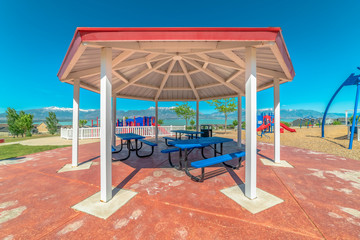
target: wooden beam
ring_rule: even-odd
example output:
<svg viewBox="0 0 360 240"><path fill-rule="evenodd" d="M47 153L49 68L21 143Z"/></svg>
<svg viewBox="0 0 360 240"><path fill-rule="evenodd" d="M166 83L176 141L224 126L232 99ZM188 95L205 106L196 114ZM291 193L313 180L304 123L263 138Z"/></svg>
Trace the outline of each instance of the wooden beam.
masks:
<svg viewBox="0 0 360 240"><path fill-rule="evenodd" d="M131 96L119 94L116 94L116 97L121 98L130 99L139 100L150 101L154 101L154 99L150 98L139 97L135 96Z"/></svg>
<svg viewBox="0 0 360 240"><path fill-rule="evenodd" d="M271 77L283 78L287 78L287 77L284 73L272 70L259 67L257 67L257 74L262 76ZM233 62L237 64L242 68L240 69L244 70L245 62L236 54L233 51L229 50L227 51L223 51L223 54L233 61Z"/></svg>
<svg viewBox="0 0 360 240"><path fill-rule="evenodd" d="M88 83L80 82L80 87L91 91L99 93L100 92L100 88L97 87L89 84Z"/></svg>
<svg viewBox="0 0 360 240"><path fill-rule="evenodd" d="M167 73L164 71L159 70L155 70L154 72L164 75Z"/></svg>
<svg viewBox="0 0 360 240"><path fill-rule="evenodd" d="M179 63L182 69L189 84L197 100L199 100L199 95L193 83L193 81L187 70L187 69L183 61L181 60L179 60Z"/></svg>
<svg viewBox="0 0 360 240"><path fill-rule="evenodd" d="M198 86L195 88L198 90L208 88L220 86L224 85L221 83L213 83L211 84L204 85Z"/></svg>
<svg viewBox="0 0 360 240"><path fill-rule="evenodd" d="M140 48L139 42L83 42L83 44L89 47L99 48L106 47L112 47L112 49L126 51L124 50L129 50L137 52L150 53L150 54L153 53L158 54L161 52L157 51L151 51L143 49ZM162 54L167 54L165 55L173 56L173 54L165 53L163 50Z"/></svg>
<svg viewBox="0 0 360 240"><path fill-rule="evenodd" d="M142 78L146 76L152 72L159 68L170 61L173 58L169 58L169 59L162 60L158 62L155 66L150 69L147 69L143 71L131 79L129 81L127 84L124 84L118 87L113 90L114 93L117 93L127 87L130 86Z"/></svg>
<svg viewBox="0 0 360 240"><path fill-rule="evenodd" d="M190 75L195 74L201 72L199 69L196 69L188 72L189 74Z"/></svg>
<svg viewBox="0 0 360 240"><path fill-rule="evenodd" d="M158 90L156 95L155 97L155 101L157 101L167 81L174 66L176 62L176 60L172 60L172 61L169 66L167 70L166 76L165 74L164 76L161 83L159 90Z"/></svg>
<svg viewBox="0 0 360 240"><path fill-rule="evenodd" d="M226 78L226 82L231 82L232 81L237 77L243 73L245 72L242 70L240 70L238 71L233 74L227 79Z"/></svg>
<svg viewBox="0 0 360 240"><path fill-rule="evenodd" d="M204 62L206 65L209 64L213 64L219 66L228 68L237 70L241 70L244 69L237 64L231 61L223 60L210 57L206 57L206 55L202 53L202 57L194 56L195 55L184 56L184 58L186 58L195 60Z"/></svg>
<svg viewBox="0 0 360 240"><path fill-rule="evenodd" d="M278 47L276 43L270 46L270 47L274 55L278 62L285 74L287 79L290 80L292 79L292 76L286 64ZM276 77L275 75L274 77Z"/></svg>
<svg viewBox="0 0 360 240"><path fill-rule="evenodd" d="M197 101L197 99L193 98L176 98L174 99L160 99L157 101L162 102L170 102L177 101L175 102L183 101L181 102L188 101Z"/></svg>
<svg viewBox="0 0 360 240"><path fill-rule="evenodd" d="M216 49L212 49L200 50L194 49L190 52L185 55L190 55L196 53L196 54L201 53L205 53L203 54L215 52L220 52L224 50L236 50L243 49L250 46L255 47L261 47L265 45L267 45L271 42L265 41L253 41L239 42L233 41L235 42L223 41L222 42L218 42Z"/></svg>
<svg viewBox="0 0 360 240"><path fill-rule="evenodd" d="M97 67L96 67L79 71L69 74L68 78L79 78L93 76L99 74L100 74L100 65ZM117 57L113 59L112 64L113 67L121 62L131 55L134 52L132 51L125 51L121 53L117 56Z"/></svg>
<svg viewBox="0 0 360 240"><path fill-rule="evenodd" d="M151 64L149 63L159 61L164 59L168 59L170 57L168 56L158 56L150 59L146 57L134 59L128 61L122 62L112 68L115 70L118 70L129 67L132 67L144 64L149 64L148 67L149 69L149 65L151 69Z"/></svg>
<svg viewBox="0 0 360 240"><path fill-rule="evenodd" d="M217 96L202 98L199 100L204 101L209 100L220 99L231 98L238 97L239 95L239 94L232 94L228 95L222 96ZM240 94L240 95L240 96L244 96L244 94Z"/></svg>
<svg viewBox="0 0 360 240"><path fill-rule="evenodd" d="M184 87L167 87L162 89L165 91L177 91L186 90L193 91L193 90L192 88Z"/></svg>
<svg viewBox="0 0 360 240"><path fill-rule="evenodd" d="M245 62L236 54L231 50L226 50L221 52L223 53L223 54L235 63L239 65L242 69L245 69Z"/></svg>
<svg viewBox="0 0 360 240"><path fill-rule="evenodd" d="M156 90L159 90L159 87L154 86L146 84L139 83L135 83L132 85L145 88Z"/></svg>
<svg viewBox="0 0 360 240"><path fill-rule="evenodd" d="M173 76L184 76L184 73L182 72L171 72L170 75Z"/></svg>
<svg viewBox="0 0 360 240"><path fill-rule="evenodd" d="M122 82L127 83L129 82L128 79L127 79L123 76L114 70L112 70L112 74L117 78L121 80Z"/></svg>
<svg viewBox="0 0 360 240"><path fill-rule="evenodd" d="M84 52L86 48L87 47L82 44L80 44L76 52L72 58L70 62L66 68L62 76L61 75L61 80L67 79L69 74L77 62Z"/></svg>
<svg viewBox="0 0 360 240"><path fill-rule="evenodd" d="M203 69L202 66L193 60L188 59L184 58L184 60L196 68L200 70L212 78L223 84L225 86L231 89L237 93L244 94L244 91L240 89L234 85L225 81L225 79L224 79L215 73L208 69Z"/></svg>
<svg viewBox="0 0 360 240"><path fill-rule="evenodd" d="M140 48L141 49L150 50L154 50L163 49L178 52L178 50L189 49L216 49L217 45L217 41L206 41L208 42L200 41L148 41L144 42L139 42Z"/></svg>

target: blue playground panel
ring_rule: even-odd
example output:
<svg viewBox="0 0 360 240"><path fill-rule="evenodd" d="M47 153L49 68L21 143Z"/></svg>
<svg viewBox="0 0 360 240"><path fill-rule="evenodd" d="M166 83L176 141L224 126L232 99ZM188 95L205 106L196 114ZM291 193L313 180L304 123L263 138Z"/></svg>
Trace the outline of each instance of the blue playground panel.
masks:
<svg viewBox="0 0 360 240"><path fill-rule="evenodd" d="M134 118L129 118L125 120L125 124L124 125L123 120L117 120L117 126L121 127L126 126L153 126L151 125L155 124L155 118L150 116L151 117L145 116L143 117L136 117L135 120L135 124L134 122Z"/></svg>

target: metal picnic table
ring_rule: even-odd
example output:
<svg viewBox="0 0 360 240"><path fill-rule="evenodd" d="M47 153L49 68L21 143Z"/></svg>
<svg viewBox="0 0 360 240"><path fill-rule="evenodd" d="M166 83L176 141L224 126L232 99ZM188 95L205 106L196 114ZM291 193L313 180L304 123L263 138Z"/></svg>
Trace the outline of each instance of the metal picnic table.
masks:
<svg viewBox="0 0 360 240"><path fill-rule="evenodd" d="M196 135L196 139L198 134L202 134L203 132L196 131L182 130L173 130L170 132L175 132L176 136L176 139L178 139L178 133L179 135L179 139L181 139L181 134L186 134L190 135L189 138L189 139L193 139L193 136Z"/></svg>
<svg viewBox="0 0 360 240"><path fill-rule="evenodd" d="M123 161L129 158L131 153L131 151L135 151L137 156L141 158L150 156L152 153L149 155L143 155L143 156L139 154L139 150L142 148L143 144L142 141L139 148L138 147L138 140L143 139L146 137L137 134L131 133L125 133L123 134L115 134L116 136L117 137L121 139L120 148L121 149L118 149L114 148L113 153L117 153L122 151L123 149L123 145L128 145L127 146L128 151L128 155L124 158L120 159L113 159L113 161ZM135 147L133 146L131 142L133 140L135 140ZM123 140L127 142L124 144L123 144Z"/></svg>
<svg viewBox="0 0 360 240"><path fill-rule="evenodd" d="M233 139L217 137L209 137L205 138L198 138L186 140L181 140L169 141L169 144L175 147L179 148L180 161L179 166L180 167L175 167L179 170L182 170L182 161L184 161L185 169L186 174L191 177L193 176L189 173L187 166L188 156L192 151L193 149L197 148L201 148L201 152L204 159L208 159L207 158L204 154L204 148L206 147L210 147L214 149L214 158L218 154L222 155L223 153L223 143L227 142L231 142L234 140ZM217 144L220 144L220 149L218 152L217 149ZM184 155L183 156L182 151L184 151Z"/></svg>

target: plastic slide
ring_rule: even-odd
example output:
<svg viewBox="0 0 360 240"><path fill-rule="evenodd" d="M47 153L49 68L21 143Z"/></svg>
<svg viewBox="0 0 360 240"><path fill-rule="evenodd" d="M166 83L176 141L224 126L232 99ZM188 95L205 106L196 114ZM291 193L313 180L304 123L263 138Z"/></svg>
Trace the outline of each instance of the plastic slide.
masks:
<svg viewBox="0 0 360 240"><path fill-rule="evenodd" d="M286 130L292 132L296 132L296 130L292 128L290 128L284 124L282 123L280 123L280 126Z"/></svg>
<svg viewBox="0 0 360 240"><path fill-rule="evenodd" d="M257 128L257 131L261 131L265 129L266 129L271 126L271 123L267 123L269 124L264 125L266 124L263 124Z"/></svg>

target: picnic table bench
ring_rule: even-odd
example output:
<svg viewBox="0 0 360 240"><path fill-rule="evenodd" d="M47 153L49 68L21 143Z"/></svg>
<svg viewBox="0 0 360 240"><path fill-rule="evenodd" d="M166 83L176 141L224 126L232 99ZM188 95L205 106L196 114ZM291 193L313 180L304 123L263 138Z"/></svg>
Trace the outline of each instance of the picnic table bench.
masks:
<svg viewBox="0 0 360 240"><path fill-rule="evenodd" d="M244 161L245 153L246 152L240 151L242 152L237 152L229 154L219 156L207 159L191 162L191 166L195 168L201 168L201 174L200 178L193 175L189 172L186 174L190 175L191 179L195 181L202 182L204 179L205 171L205 167L207 167L221 163L227 167L234 169L238 169L241 165L241 162ZM238 163L238 164L234 166L227 163L226 162L231 160L235 158L239 158Z"/></svg>
<svg viewBox="0 0 360 240"><path fill-rule="evenodd" d="M148 157L152 155L154 151L154 147L158 145L157 144L143 139L146 137L137 134L131 133L127 133L123 134L114 134L121 139L120 145L120 149L118 149L114 147L112 147L112 153L118 153L122 151L124 146L122 145L127 145L128 153L126 157L119 159L113 158L113 161L122 161L126 160L130 157L131 151L135 151L137 156L140 158ZM150 145L152 150L150 154L144 155L140 155L139 151L143 146L143 144ZM135 140L135 148L130 141ZM127 143L123 144L123 139ZM140 141L140 146L138 146L138 141Z"/></svg>
<svg viewBox="0 0 360 240"><path fill-rule="evenodd" d="M195 137L196 139L198 134L202 134L203 132L194 131L184 130L173 130L170 132L175 132L176 136L176 139L178 139L178 133L179 135L179 139L181 139L181 135L184 134L188 135L189 140L190 139L193 139L194 137L193 138L194 134L196 137Z"/></svg>
<svg viewBox="0 0 360 240"><path fill-rule="evenodd" d="M223 143L234 141L228 138L214 137L209 137L207 138L198 138L186 140L182 140L170 141L169 144L175 147L175 148L167 150L163 150L162 153L169 153L169 161L170 165L174 167L171 161L171 152L176 152L175 149L177 148L179 152L180 160L179 165L176 169L182 170L183 166L182 162L184 162L186 174L193 179L198 181L202 180L190 174L188 167L188 155L196 148L200 148L203 158L206 159L202 164L205 164L206 160L210 163L214 161L207 158L204 153L204 147L210 147L214 149L214 159L218 154L223 155ZM217 150L217 144L220 144L220 151ZM181 153L184 152L184 154ZM219 159L216 160L219 161ZM212 165L214 164L209 164Z"/></svg>

